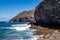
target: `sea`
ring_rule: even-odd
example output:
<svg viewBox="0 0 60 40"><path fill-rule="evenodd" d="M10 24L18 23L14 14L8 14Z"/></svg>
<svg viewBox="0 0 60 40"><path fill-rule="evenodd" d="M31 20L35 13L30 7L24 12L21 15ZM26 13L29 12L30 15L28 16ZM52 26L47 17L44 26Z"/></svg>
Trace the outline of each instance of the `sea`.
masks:
<svg viewBox="0 0 60 40"><path fill-rule="evenodd" d="M30 29L29 27L31 27L31 24L26 22L9 22L1 21L0 24L0 40L37 40L38 38L38 36L36 35L32 35L35 33L33 32L37 30L34 29Z"/></svg>

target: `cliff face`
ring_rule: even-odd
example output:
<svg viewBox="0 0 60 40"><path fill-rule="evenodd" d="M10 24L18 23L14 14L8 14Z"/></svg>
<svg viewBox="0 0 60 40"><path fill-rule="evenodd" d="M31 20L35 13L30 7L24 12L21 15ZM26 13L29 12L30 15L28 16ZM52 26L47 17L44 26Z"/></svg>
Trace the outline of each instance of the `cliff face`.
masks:
<svg viewBox="0 0 60 40"><path fill-rule="evenodd" d="M44 0L34 9L36 10L25 11L19 14L15 17L10 20L10 21L17 22L28 22L35 23L35 19L37 24L38 22L39 24L42 23L50 23L48 24L53 23L53 24L56 23L60 23L60 1L58 0Z"/></svg>
<svg viewBox="0 0 60 40"><path fill-rule="evenodd" d="M36 10L32 10L28 11L24 11L16 16L9 21L18 22L29 22L34 23L35 22L34 15L34 11Z"/></svg>
<svg viewBox="0 0 60 40"><path fill-rule="evenodd" d="M60 23L60 1L58 0L44 0L36 7L35 12L35 14L34 15L37 23L57 23L55 24Z"/></svg>

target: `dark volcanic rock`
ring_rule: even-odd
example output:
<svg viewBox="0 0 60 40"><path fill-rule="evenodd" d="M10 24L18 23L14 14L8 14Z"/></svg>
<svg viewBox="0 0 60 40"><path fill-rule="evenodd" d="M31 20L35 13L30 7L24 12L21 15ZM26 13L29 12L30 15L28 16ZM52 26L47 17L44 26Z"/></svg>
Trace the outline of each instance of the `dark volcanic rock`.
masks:
<svg viewBox="0 0 60 40"><path fill-rule="evenodd" d="M58 23L59 25L60 21L60 1L58 0L45 0L43 1L36 7L34 17L35 15L36 22L40 24L41 23L45 23L50 24L54 23L52 24L57 24Z"/></svg>
<svg viewBox="0 0 60 40"><path fill-rule="evenodd" d="M34 23L35 22L34 15L34 11L36 10L32 10L28 11L24 11L16 16L9 21L18 22L29 22Z"/></svg>

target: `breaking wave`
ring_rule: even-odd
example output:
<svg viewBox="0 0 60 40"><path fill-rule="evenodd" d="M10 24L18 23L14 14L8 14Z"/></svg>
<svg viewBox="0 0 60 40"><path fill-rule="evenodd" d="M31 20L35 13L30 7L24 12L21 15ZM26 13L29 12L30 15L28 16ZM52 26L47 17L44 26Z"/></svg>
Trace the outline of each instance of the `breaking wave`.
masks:
<svg viewBox="0 0 60 40"><path fill-rule="evenodd" d="M0 40L36 40L40 37L33 35L34 33L33 32L37 30L31 29L30 30L31 24L25 23L21 24L23 23L15 23L17 22L13 23L7 22L9 23L2 22L4 23L0 23L0 32L1 36L0 34Z"/></svg>

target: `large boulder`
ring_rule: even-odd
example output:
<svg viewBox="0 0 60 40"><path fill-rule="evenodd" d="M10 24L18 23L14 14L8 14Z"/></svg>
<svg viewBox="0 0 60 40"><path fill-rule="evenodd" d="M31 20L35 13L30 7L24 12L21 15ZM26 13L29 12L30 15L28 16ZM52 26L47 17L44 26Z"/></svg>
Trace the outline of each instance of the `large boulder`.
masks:
<svg viewBox="0 0 60 40"><path fill-rule="evenodd" d="M34 17L35 15L36 23L41 24L42 23L47 24L45 23L50 24L54 23L57 24L58 23L59 25L60 21L60 1L58 0L44 0L36 7Z"/></svg>
<svg viewBox="0 0 60 40"><path fill-rule="evenodd" d="M29 11L24 11L20 13L16 16L11 19L10 21L15 22L28 22L35 23L34 14L35 9L34 11L34 9Z"/></svg>

